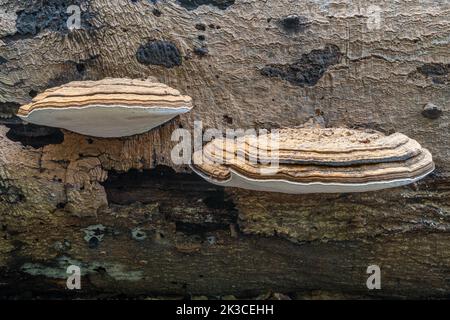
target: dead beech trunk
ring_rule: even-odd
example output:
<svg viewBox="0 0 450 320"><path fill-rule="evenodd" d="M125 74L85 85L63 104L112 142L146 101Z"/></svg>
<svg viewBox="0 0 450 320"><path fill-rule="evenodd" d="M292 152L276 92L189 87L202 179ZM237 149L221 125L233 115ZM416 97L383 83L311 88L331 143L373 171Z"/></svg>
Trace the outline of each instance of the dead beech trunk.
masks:
<svg viewBox="0 0 450 320"><path fill-rule="evenodd" d="M368 1L225 0L186 1L76 0L24 1L0 0L0 296L31 297L93 297L126 294L130 296L180 296L189 295L253 297L269 292L280 292L296 298L346 297L409 298L447 297L450 293L450 132L449 128L450 68L450 4L443 1ZM355 194L310 195L299 196L218 188L203 181L186 167L174 165L170 158L172 130L181 127L192 129L195 120L201 120L204 128L272 128L300 125L314 118L329 127L373 128L386 133L401 132L418 141L432 152L437 170L417 185L384 191ZM195 110L149 132L128 138L98 139L58 129L24 124L13 116L18 107L45 89L75 80L96 80L106 77L155 78L194 98ZM67 265L79 265L83 271L81 291L66 290ZM380 265L382 290L367 290L367 269L368 265ZM78 16L67 8L73 5L80 9Z"/></svg>

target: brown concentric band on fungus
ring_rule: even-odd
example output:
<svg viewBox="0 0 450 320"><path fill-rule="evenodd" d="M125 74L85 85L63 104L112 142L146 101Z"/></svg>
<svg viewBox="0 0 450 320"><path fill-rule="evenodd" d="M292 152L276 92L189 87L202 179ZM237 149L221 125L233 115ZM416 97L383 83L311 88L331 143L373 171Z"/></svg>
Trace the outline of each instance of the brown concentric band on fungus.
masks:
<svg viewBox="0 0 450 320"><path fill-rule="evenodd" d="M229 172L226 168L232 169L246 176L256 179L285 179L295 182L305 182L305 183L322 181L331 182L360 183L382 180L399 179L415 175L419 176L431 170L433 167L431 160L431 154L426 150L418 156L411 158L404 162L394 162L365 165L359 165L334 167L310 165L290 165L280 164L274 173L270 175L261 174L260 171L268 172L272 171L270 165L257 165L247 162L244 163L236 159L228 161L226 165L207 163L203 169L203 165L196 167L206 174L214 170L222 173L219 178L223 180L229 179Z"/></svg>
<svg viewBox="0 0 450 320"><path fill-rule="evenodd" d="M409 140L395 149L385 149L371 150L378 153L363 151L347 151L331 154L321 152L301 151L290 152L285 150L276 151L270 150L271 151L257 149L254 153L238 148L233 154L227 153L228 157L244 156L246 160L257 159L261 162L270 162L277 159L282 164L310 164L332 166L343 166L361 164L388 162L403 161L415 156L421 152L420 144L413 140ZM205 155L212 160L218 160L223 150L214 145L208 145L204 150ZM271 156L263 156L268 153Z"/></svg>
<svg viewBox="0 0 450 320"><path fill-rule="evenodd" d="M181 95L179 91L157 82L153 79L144 80L122 79L105 79L97 81L76 81L55 88L49 89L35 97L30 104L22 106L17 113L23 120L35 124L62 128L83 134L101 137L119 137L128 136L145 132L166 122L178 115L188 112L192 109L192 99L188 96Z"/></svg>
<svg viewBox="0 0 450 320"><path fill-rule="evenodd" d="M266 157L264 152L270 151L270 145L266 148L263 144L263 149L249 148L249 144L235 144L235 140L222 138L216 139L194 154L192 169L211 182L225 186L248 188L256 190L292 193L331 192L361 192L399 186L414 182L422 178L434 170L434 165L431 154L418 143L402 134L396 134L386 137L379 133L369 133L371 139L360 141L350 140L347 144L343 135L338 136L338 143L330 149L330 141L334 138L329 138L322 150L322 139L313 139L311 135L321 136L325 131L328 137L334 132L341 132L348 136L357 137L366 136L368 132L346 129L288 129L290 134L297 133L297 137L290 140L280 139L279 143L281 159L277 159L275 153ZM302 144L304 136L309 144ZM256 141L256 137L250 137L249 141ZM294 146L295 150L290 150L286 147ZM280 136L286 133L284 128ZM316 140L316 145L310 142ZM265 160L275 160L270 163Z"/></svg>
<svg viewBox="0 0 450 320"><path fill-rule="evenodd" d="M339 149L335 147L331 149L326 146L322 149L314 149L310 146L298 143L294 150L287 149L284 144L280 143L280 149L275 152L274 156L276 156L280 163L319 164L334 166L357 164L399 161L407 159L418 154L421 149L420 145L415 141L401 134L395 134L378 140L375 146L368 146L364 143L358 144L346 144L345 148ZM235 155L244 155L248 159L254 159L257 157L262 161L268 161L272 160L271 154L273 150L263 145L264 148L258 148L254 146L250 146L250 142L257 146L257 139L250 137L236 145ZM216 139L205 148L205 153L211 157L222 152L225 139ZM280 130L280 142L283 134L284 130ZM266 154L270 156L264 156Z"/></svg>
<svg viewBox="0 0 450 320"><path fill-rule="evenodd" d="M280 165L275 174L269 175L260 174L261 170L270 171L270 166L266 165L255 166L247 164L229 164L229 167L249 177L256 179L285 179L295 182L317 182L321 181L332 182L355 183L365 183L365 182L407 178L411 176L419 176L427 172L432 168L432 164L430 164L431 154L423 152L425 154L409 159L404 162L394 162L371 165L361 165L345 167L340 167L333 171L330 167L318 166L304 166Z"/></svg>
<svg viewBox="0 0 450 320"><path fill-rule="evenodd" d="M52 100L48 99L39 103L34 103L24 106L19 109L19 114L24 114L24 112L30 112L36 109L43 108L53 108L76 107L80 107L92 105L114 105L116 104L134 106L141 106L143 107L155 105L162 106L177 107L181 104L189 104L190 100L186 99L186 100L177 99L174 97L165 97L164 100L160 99L144 99L144 97L139 98L135 95L129 95L125 96L122 94L120 95L108 95L83 98L79 98L75 100L71 99L61 98Z"/></svg>

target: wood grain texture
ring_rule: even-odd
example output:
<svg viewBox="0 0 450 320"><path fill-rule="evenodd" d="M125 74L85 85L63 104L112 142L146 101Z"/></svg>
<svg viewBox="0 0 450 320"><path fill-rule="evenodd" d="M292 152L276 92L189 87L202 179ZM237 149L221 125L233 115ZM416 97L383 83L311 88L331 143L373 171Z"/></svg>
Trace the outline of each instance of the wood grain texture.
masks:
<svg viewBox="0 0 450 320"><path fill-rule="evenodd" d="M103 294L164 295L253 296L272 290L303 298L332 295L366 297L447 297L450 291L449 182L450 135L449 126L450 4L446 1L374 1L381 9L381 23L374 29L367 1L289 0L271 1L239 0L194 7L173 0L162 2L115 0L25 2L0 0L0 112L10 114L16 105L28 103L36 93L75 80L98 80L107 77L154 78L194 98L194 111L146 134L120 139L89 138L63 130L64 142L37 128L20 131L11 118L3 117L0 132L0 242L1 294L96 296ZM180 126L191 130L194 120L202 120L204 128L261 128L296 127L317 116L329 127L377 129L385 133L401 132L431 151L438 170L418 185L387 191L358 194L292 196L213 187L192 176L186 167L174 165L170 159L172 131ZM83 291L71 294L65 290L65 265L78 262L86 271ZM382 291L368 291L365 285L367 265L378 264L382 270ZM81 4L82 30L67 31L65 8L70 4ZM439 116L433 120L422 115L425 104L438 105ZM160 164L176 170L159 179L161 172L150 171ZM37 148L22 145L34 139L41 142L47 136L49 143ZM149 170L135 176L122 176L132 170ZM99 229L103 240L87 236Z"/></svg>

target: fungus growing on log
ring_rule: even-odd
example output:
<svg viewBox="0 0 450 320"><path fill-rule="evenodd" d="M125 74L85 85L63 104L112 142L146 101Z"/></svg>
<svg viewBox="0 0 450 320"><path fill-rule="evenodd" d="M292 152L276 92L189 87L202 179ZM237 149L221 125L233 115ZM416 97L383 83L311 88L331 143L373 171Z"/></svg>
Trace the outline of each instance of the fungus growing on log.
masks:
<svg viewBox="0 0 450 320"><path fill-rule="evenodd" d="M192 99L188 96L181 95L179 91L150 79L146 80L118 79L108 78L98 81L76 81L54 88L49 89L36 96L31 103L21 107L18 112L18 116L25 121L40 125L62 128L82 134L98 137L122 137L143 133L164 123L178 115L188 112L192 109Z"/></svg>
<svg viewBox="0 0 450 320"><path fill-rule="evenodd" d="M301 128L297 129L282 129L276 132L259 135L247 135L237 138L217 138L205 145L204 149L194 153L192 169L205 179L217 185L263 191L297 194L308 193L338 193L371 191L406 185L417 181L423 178L434 170L434 164L430 152L420 146L418 142L400 133L396 133L388 136L376 131L364 131L341 128Z"/></svg>

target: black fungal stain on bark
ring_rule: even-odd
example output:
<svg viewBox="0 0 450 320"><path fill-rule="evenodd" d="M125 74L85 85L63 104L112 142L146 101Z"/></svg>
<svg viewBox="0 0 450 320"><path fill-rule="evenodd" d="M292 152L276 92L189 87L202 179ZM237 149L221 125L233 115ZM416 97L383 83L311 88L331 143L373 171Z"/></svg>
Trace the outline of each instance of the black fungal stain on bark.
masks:
<svg viewBox="0 0 450 320"><path fill-rule="evenodd" d="M287 33L290 34L302 32L306 30L309 26L309 23L307 18L302 16L293 15L285 17L278 22L279 26Z"/></svg>
<svg viewBox="0 0 450 320"><path fill-rule="evenodd" d="M209 28L218 30L221 29L221 26L212 24L209 24Z"/></svg>
<svg viewBox="0 0 450 320"><path fill-rule="evenodd" d="M330 66L337 64L341 61L342 54L340 50L336 45L328 44L322 49L315 49L308 53L302 55L300 59L288 65L268 65L261 70L262 75L270 77L277 77L290 82L291 84L302 87L307 86L314 86L322 77Z"/></svg>
<svg viewBox="0 0 450 320"><path fill-rule="evenodd" d="M198 56L203 57L208 55L209 51L207 48L208 47L203 46L202 47L198 47L194 48L194 53Z"/></svg>
<svg viewBox="0 0 450 320"><path fill-rule="evenodd" d="M25 201L25 197L21 189L11 185L8 181L1 178L0 179L0 202L4 203L13 204ZM7 230L7 226L3 225L2 228L3 232Z"/></svg>
<svg viewBox="0 0 450 320"><path fill-rule="evenodd" d="M202 31L206 31L206 25L202 23L199 23L195 25L195 28L198 30Z"/></svg>
<svg viewBox="0 0 450 320"><path fill-rule="evenodd" d="M29 96L32 98L36 97L38 93L36 90L33 89L29 91Z"/></svg>
<svg viewBox="0 0 450 320"><path fill-rule="evenodd" d="M152 10L153 15L157 17L159 17L163 14L162 13L159 9L155 8Z"/></svg>
<svg viewBox="0 0 450 320"><path fill-rule="evenodd" d="M171 68L182 65L182 57L176 45L168 41L157 40L153 40L141 45L138 49L136 53L136 57L139 63L147 65L156 65L163 66L169 68Z"/></svg>
<svg viewBox="0 0 450 320"><path fill-rule="evenodd" d="M11 204L14 204L25 201L25 197L20 189L14 186L10 186L6 181L0 180L0 202Z"/></svg>
<svg viewBox="0 0 450 320"><path fill-rule="evenodd" d="M76 68L74 63L73 66L67 68L67 72L63 72L52 78L48 80L47 84L46 84L45 88L50 88L55 87L74 81L78 81L83 79L83 75L82 74L77 72Z"/></svg>
<svg viewBox="0 0 450 320"><path fill-rule="evenodd" d="M443 84L447 83L449 79L450 69L450 64L436 63L427 63L417 68L417 71L422 74L432 79L433 83L439 84Z"/></svg>
<svg viewBox="0 0 450 320"><path fill-rule="evenodd" d="M85 79L88 73L90 67L94 65L99 55L94 55L85 59L81 59L77 61L68 60L64 62L61 66L61 70L59 74L52 78L48 80L47 84L43 89L55 87L74 81L80 81ZM94 79L88 79L91 80L96 80Z"/></svg>
<svg viewBox="0 0 450 320"><path fill-rule="evenodd" d="M57 87L70 82L75 81L82 80L82 75L78 73L74 72L73 73L61 74L58 75L53 78L49 79L46 85L45 84L45 88L50 88Z"/></svg>
<svg viewBox="0 0 450 320"><path fill-rule="evenodd" d="M36 35L45 30L63 33L67 33L69 30L67 27L67 22L72 13L67 13L68 6L77 5L81 8L82 7L89 6L89 0L53 0L39 1L35 0L30 2L21 10L17 11L17 16L16 23L17 33L14 35L6 37L31 37ZM90 22L92 19L92 14L81 9L81 13L80 20L82 29L88 29L92 28L92 24Z"/></svg>
<svg viewBox="0 0 450 320"><path fill-rule="evenodd" d="M177 1L180 5L188 10L194 10L198 8L199 6L203 5L207 5L214 6L222 10L226 10L229 7L235 3L235 0L177 0Z"/></svg>
<svg viewBox="0 0 450 320"><path fill-rule="evenodd" d="M11 102L3 102L1 103L0 104L0 124L16 123L20 123L21 121L20 119L15 116L20 106L19 104Z"/></svg>
<svg viewBox="0 0 450 320"><path fill-rule="evenodd" d="M232 117L228 115L224 115L223 117L223 121L227 124L231 124L229 125L233 124L233 119Z"/></svg>
<svg viewBox="0 0 450 320"><path fill-rule="evenodd" d="M12 123L5 125L11 129L7 132L6 137L11 140L16 142L20 142L23 146L30 146L34 148L40 148L47 145L54 144L61 144L64 140L64 135L60 129L50 127L34 125L34 124Z"/></svg>
<svg viewBox="0 0 450 320"><path fill-rule="evenodd" d="M445 65L441 63L428 63L430 64L425 64L419 67L418 66L418 71L425 75L432 76L438 76L447 75L449 72L450 65Z"/></svg>
<svg viewBox="0 0 450 320"><path fill-rule="evenodd" d="M100 242L97 237L93 237L91 238L90 238L88 242L88 246L90 249L94 249L98 247Z"/></svg>
<svg viewBox="0 0 450 320"><path fill-rule="evenodd" d="M430 103L424 107L421 114L426 118L435 120L439 118L443 113L442 109L440 107Z"/></svg>
<svg viewBox="0 0 450 320"><path fill-rule="evenodd" d="M84 63L76 63L75 67L78 73L83 74L85 73L86 69L86 67Z"/></svg>

